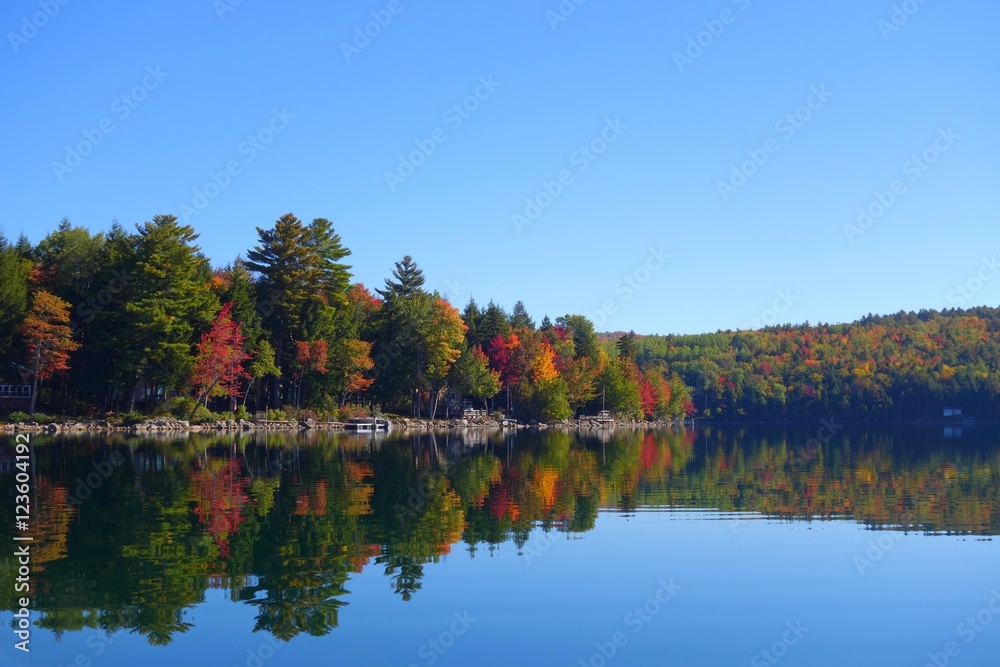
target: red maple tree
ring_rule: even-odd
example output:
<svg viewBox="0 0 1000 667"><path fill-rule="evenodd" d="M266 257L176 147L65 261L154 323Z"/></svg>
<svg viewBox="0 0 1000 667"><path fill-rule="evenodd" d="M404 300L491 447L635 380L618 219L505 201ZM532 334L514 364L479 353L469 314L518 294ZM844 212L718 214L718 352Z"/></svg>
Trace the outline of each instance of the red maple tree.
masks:
<svg viewBox="0 0 1000 667"><path fill-rule="evenodd" d="M244 368L244 363L251 357L243 350L246 338L241 332L240 324L234 321L231 315L232 303L224 305L212 327L202 335L200 342L196 346L196 358L192 369L191 384L198 396L195 408L211 396L226 395L236 398L241 395L241 382L249 377Z"/></svg>

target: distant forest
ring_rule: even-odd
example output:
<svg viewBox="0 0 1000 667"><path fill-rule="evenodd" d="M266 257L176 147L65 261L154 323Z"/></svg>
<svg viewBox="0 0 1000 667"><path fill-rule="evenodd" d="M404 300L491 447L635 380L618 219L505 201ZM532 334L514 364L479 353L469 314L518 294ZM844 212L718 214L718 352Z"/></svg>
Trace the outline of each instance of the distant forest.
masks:
<svg viewBox="0 0 1000 667"><path fill-rule="evenodd" d="M35 246L23 236L13 243L0 234L0 363L0 412L13 412L20 388L31 387L25 408L75 416L170 415L202 421L241 417L267 409L271 418L341 419L375 410L440 418L472 407L529 420L556 421L606 408L621 418L672 419L691 417L736 420L939 420L945 407L962 409L964 415L990 419L1000 404L1000 310L989 308L869 316L851 324L779 326L762 330L672 336L599 335L585 316L568 314L536 323L520 301L509 312L492 301L482 306L471 299L460 311L439 294L425 290L423 272L409 255L396 263L384 285L373 291L351 279L349 250L326 218L305 223L289 213L267 228L257 228L257 245L224 266L213 266L196 245L197 232L172 216L157 216L129 231L117 224L97 234L65 220Z"/></svg>
<svg viewBox="0 0 1000 667"><path fill-rule="evenodd" d="M963 418L994 419L1000 405L1000 309L983 307L964 310L904 312L886 316L869 315L852 324L778 326L762 330L676 336L649 336L636 339L634 355L639 367L671 368L691 386L699 415L739 420L815 420L823 418L845 420L942 420L944 408L962 409Z"/></svg>

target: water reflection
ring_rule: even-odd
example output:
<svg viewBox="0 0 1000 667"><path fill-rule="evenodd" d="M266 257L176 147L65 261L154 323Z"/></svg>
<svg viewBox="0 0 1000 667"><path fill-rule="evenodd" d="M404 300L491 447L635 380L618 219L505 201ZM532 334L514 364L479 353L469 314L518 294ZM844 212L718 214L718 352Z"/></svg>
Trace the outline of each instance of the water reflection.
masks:
<svg viewBox="0 0 1000 667"><path fill-rule="evenodd" d="M33 562L34 606L44 614L37 625L58 634L90 629L135 631L159 646L192 629L187 613L212 589L226 590L233 601L255 607L254 629L287 641L300 634L323 636L338 626L340 613L350 601L348 581L366 567L377 567L403 602L420 594L425 567L458 547L474 554L511 542L523 551L533 528L581 535L592 529L601 510L629 513L648 508L712 508L732 516L760 515L791 520L851 518L876 529L890 527L933 533L992 535L1000 533L1000 450L986 434L946 440L939 431L844 431L822 444L807 430L707 429L582 435L554 431L513 435L478 431L369 437L337 434L216 436L201 434L156 439L115 436L37 439ZM0 608L13 610L15 560L0 556ZM11 441L0 448L0 497L14 499ZM13 520L13 501L0 508L0 529L9 533Z"/></svg>

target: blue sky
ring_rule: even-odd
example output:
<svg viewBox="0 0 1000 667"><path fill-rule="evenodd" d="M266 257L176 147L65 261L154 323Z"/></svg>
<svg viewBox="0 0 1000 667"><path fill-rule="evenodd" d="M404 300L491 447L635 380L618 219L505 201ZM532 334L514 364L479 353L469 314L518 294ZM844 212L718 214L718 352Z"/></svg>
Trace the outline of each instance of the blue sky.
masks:
<svg viewBox="0 0 1000 667"><path fill-rule="evenodd" d="M749 0L689 3L520 0L502 3L408 0L274 5L257 0L203 0L149 7L142 3L11 0L0 10L5 158L0 165L0 226L11 237L22 231L36 242L65 216L92 229L105 229L115 217L127 227L166 212L190 220L213 263L223 265L256 243L255 226L268 227L284 213L331 219L352 251L355 279L377 287L404 253L414 256L433 287L461 307L470 296L510 307L520 298L537 319L572 312L591 316L602 330L690 333L781 322L840 322L879 312L992 304L1000 300L994 253L1000 253L997 188L1000 171L1000 42L994 38L1000 7L991 2L833 0L792 5ZM859 207L875 215L858 223Z"/></svg>

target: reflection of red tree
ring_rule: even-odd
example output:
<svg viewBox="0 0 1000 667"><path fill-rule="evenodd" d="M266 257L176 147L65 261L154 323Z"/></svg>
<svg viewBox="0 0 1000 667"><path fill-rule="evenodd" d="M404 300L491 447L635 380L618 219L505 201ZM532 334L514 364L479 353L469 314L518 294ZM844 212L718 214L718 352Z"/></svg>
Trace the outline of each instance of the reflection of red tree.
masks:
<svg viewBox="0 0 1000 667"><path fill-rule="evenodd" d="M366 545L359 545L353 549L349 558L350 570L356 573L361 573L366 565L374 558L380 555L382 550L381 545L377 544L368 544Z"/></svg>
<svg viewBox="0 0 1000 667"><path fill-rule="evenodd" d="M249 500L248 491L250 480L241 476L239 462L234 459L219 463L213 461L207 468L194 472L192 480L192 495L196 502L195 511L200 523L207 526L208 532L219 547L221 556L226 559L229 555L228 539L245 520L243 510Z"/></svg>
<svg viewBox="0 0 1000 667"><path fill-rule="evenodd" d="M653 467L659 457L659 448L652 433L646 435L643 441L640 454L641 469L644 474L648 474Z"/></svg>
<svg viewBox="0 0 1000 667"><path fill-rule="evenodd" d="M310 515L317 516L326 514L327 508L327 490L328 486L326 480L321 479L316 481L312 489L304 490L298 494L296 501L295 515L299 516Z"/></svg>
<svg viewBox="0 0 1000 667"><path fill-rule="evenodd" d="M510 490L504 486L496 486L491 491L486 501L486 506L491 514L499 520L503 520L507 516L516 521L520 514L520 510Z"/></svg>

